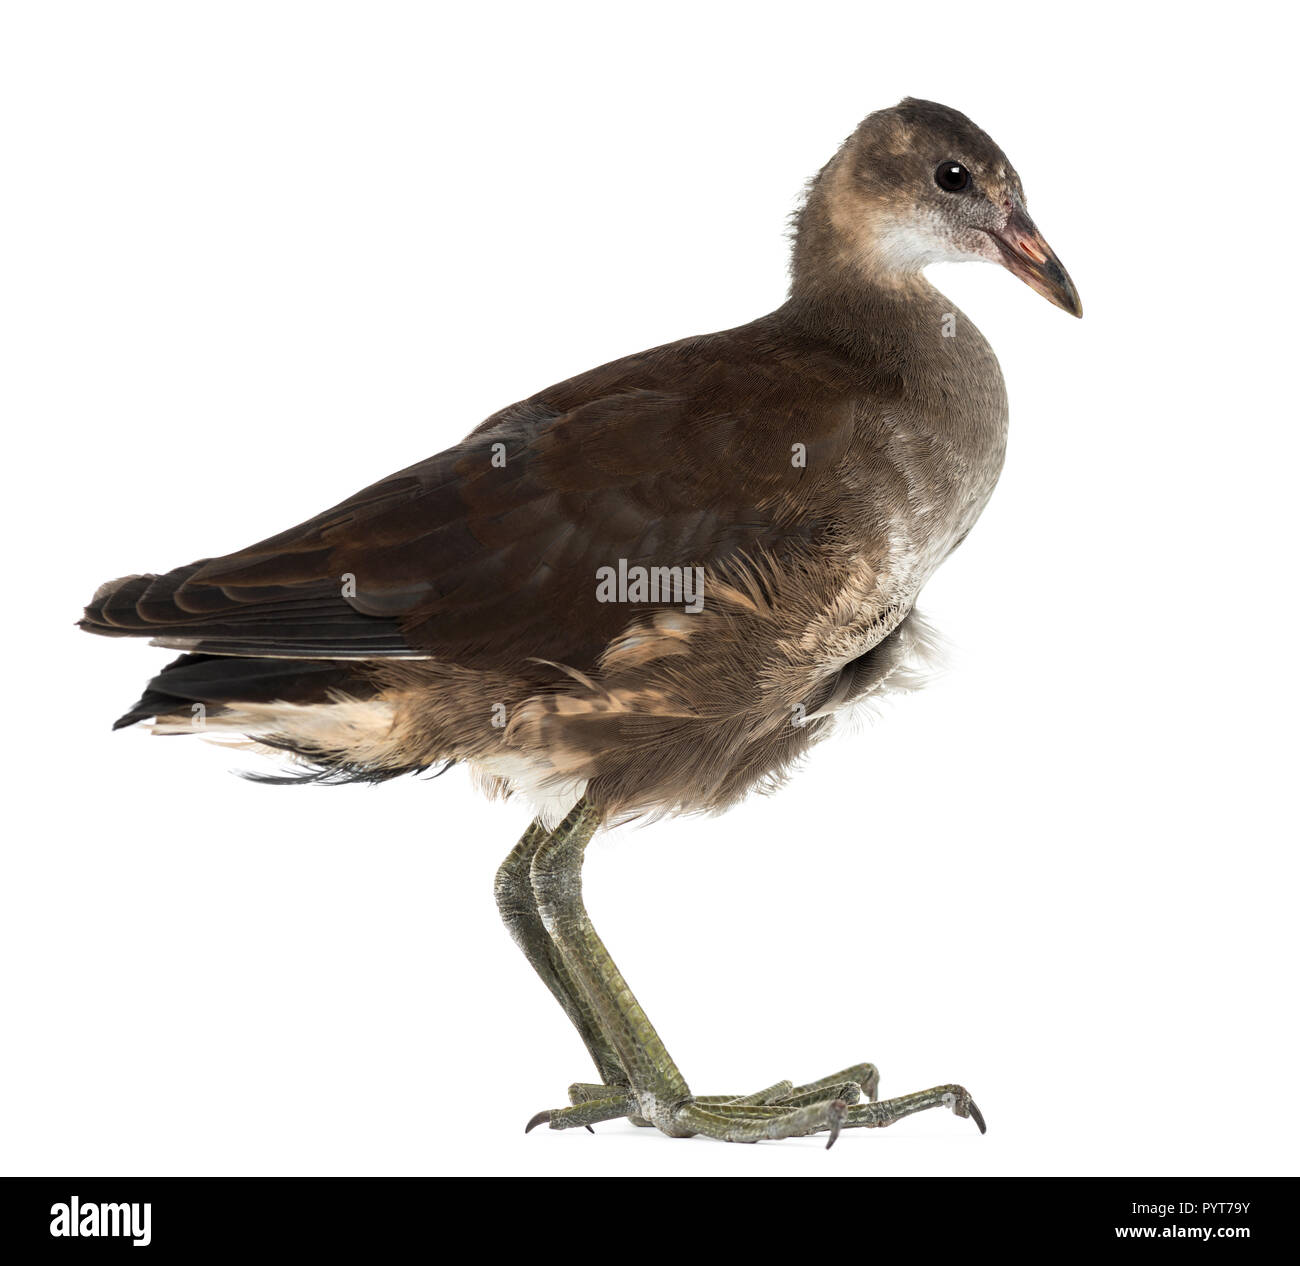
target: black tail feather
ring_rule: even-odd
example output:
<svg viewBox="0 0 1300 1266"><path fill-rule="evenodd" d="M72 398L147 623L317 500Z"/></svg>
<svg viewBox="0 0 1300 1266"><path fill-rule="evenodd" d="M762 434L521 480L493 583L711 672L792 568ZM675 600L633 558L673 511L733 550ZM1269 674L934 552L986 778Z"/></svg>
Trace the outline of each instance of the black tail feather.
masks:
<svg viewBox="0 0 1300 1266"><path fill-rule="evenodd" d="M307 703L328 701L335 690L357 699L372 697L377 688L357 666L331 661L226 657L203 654L188 654L180 656L149 682L141 698L112 725L115 731L151 717L190 716L195 704L202 704L209 713L219 713L224 706L240 702L270 702Z"/></svg>

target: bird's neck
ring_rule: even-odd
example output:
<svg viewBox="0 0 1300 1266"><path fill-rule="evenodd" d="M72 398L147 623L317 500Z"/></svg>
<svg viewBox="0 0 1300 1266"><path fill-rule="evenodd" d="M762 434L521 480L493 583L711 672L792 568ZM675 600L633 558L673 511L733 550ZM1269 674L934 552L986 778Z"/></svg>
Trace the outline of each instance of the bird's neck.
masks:
<svg viewBox="0 0 1300 1266"><path fill-rule="evenodd" d="M796 278L787 301L779 311L783 320L821 341L834 345L855 360L876 364L915 359L923 345L942 336L944 323L953 313L952 304L918 272L903 281L878 281L863 273Z"/></svg>
<svg viewBox="0 0 1300 1266"><path fill-rule="evenodd" d="M785 311L802 325L841 335L867 331L877 334L891 325L910 324L942 309L947 304L920 271L931 259L923 248L892 219L883 203L876 205L849 191L851 157L847 146L811 181L806 200L796 219L792 256L790 296Z"/></svg>

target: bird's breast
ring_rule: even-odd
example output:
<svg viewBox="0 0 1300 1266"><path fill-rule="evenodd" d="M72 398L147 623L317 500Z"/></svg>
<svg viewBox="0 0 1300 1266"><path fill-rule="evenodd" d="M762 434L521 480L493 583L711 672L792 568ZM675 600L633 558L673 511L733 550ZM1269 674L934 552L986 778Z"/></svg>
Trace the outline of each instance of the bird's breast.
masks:
<svg viewBox="0 0 1300 1266"><path fill-rule="evenodd" d="M866 427L864 496L878 544L876 554L879 579L875 602L908 610L933 572L972 528L992 494L1002 468L1007 438L1008 409L1003 379L995 357L976 328L961 318L952 340L939 333L907 378L903 389Z"/></svg>

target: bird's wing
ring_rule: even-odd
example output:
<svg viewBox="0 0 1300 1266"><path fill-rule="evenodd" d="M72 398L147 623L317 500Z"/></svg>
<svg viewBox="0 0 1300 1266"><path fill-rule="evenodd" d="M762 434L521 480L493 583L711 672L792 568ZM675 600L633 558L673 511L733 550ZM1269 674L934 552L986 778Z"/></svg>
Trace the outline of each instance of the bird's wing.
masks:
<svg viewBox="0 0 1300 1266"><path fill-rule="evenodd" d="M848 440L843 420L812 404L807 383L795 388L779 364L694 357L691 372L661 351L653 373L595 371L500 413L457 446L381 481L298 527L231 555L106 585L87 609L84 626L98 633L151 636L161 644L217 654L336 658L434 656L483 666L511 664L524 655L587 666L628 623L633 609L596 599L598 568L708 566L722 559L780 549L783 542L815 536L820 527L806 494L810 462L791 459L793 445L812 446L824 460ZM666 377L673 389L653 385Z"/></svg>

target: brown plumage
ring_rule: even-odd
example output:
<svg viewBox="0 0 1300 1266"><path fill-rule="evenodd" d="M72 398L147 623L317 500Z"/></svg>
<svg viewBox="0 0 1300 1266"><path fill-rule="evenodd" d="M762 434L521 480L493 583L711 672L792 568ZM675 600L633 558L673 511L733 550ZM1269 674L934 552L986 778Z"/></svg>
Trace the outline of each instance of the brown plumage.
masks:
<svg viewBox="0 0 1300 1266"><path fill-rule="evenodd" d="M104 585L87 608L82 628L109 636L144 636L187 653L164 670L119 725L154 717L161 733L198 729L235 731L300 758L327 778L381 778L449 761L469 763L493 789L531 794L555 821L584 793L602 817L720 808L780 777L848 705L910 681L925 635L912 609L925 580L973 526L999 475L1006 436L1006 397L995 357L974 326L921 277L921 267L937 258L997 260L1076 316L1078 295L1025 213L1019 179L997 146L960 113L913 99L867 118L812 183L796 229L790 298L774 312L738 329L683 340L619 360L543 390L489 418L458 445L377 483L302 525L232 555ZM701 568L700 610L675 591L628 602L599 600L601 569Z"/></svg>

